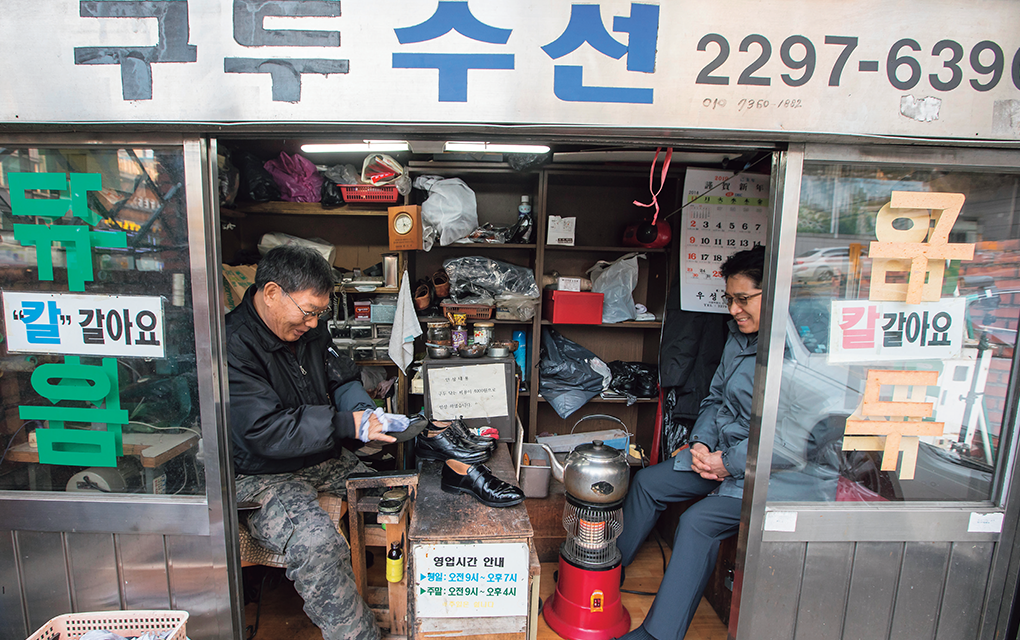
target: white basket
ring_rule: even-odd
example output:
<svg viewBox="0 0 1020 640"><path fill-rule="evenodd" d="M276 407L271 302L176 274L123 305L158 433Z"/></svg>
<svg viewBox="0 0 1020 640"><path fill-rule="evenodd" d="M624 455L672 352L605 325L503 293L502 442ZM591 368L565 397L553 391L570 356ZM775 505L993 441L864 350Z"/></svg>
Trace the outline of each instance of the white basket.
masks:
<svg viewBox="0 0 1020 640"><path fill-rule="evenodd" d="M108 630L122 636L137 636L146 631L173 631L167 640L186 640L186 623L190 615L184 611L162 610L135 610L130 611L88 612L60 615L51 620L27 639L30 640L77 640L86 633L93 630Z"/></svg>

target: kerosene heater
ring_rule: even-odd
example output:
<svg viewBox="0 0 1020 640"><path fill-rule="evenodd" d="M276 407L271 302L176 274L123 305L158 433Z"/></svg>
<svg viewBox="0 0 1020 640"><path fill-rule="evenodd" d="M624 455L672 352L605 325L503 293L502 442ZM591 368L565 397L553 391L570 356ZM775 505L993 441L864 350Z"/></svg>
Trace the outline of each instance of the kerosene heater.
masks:
<svg viewBox="0 0 1020 640"><path fill-rule="evenodd" d="M552 463L554 477L564 483L566 491L563 525L567 533L566 540L561 546L556 590L543 607L543 614L548 625L559 635L569 640L608 640L622 636L630 630L630 615L623 606L620 593L621 555L615 543L623 528L622 507L629 481L629 465L623 452L596 441L580 445L571 452L563 466L558 464L551 450L546 448Z"/></svg>

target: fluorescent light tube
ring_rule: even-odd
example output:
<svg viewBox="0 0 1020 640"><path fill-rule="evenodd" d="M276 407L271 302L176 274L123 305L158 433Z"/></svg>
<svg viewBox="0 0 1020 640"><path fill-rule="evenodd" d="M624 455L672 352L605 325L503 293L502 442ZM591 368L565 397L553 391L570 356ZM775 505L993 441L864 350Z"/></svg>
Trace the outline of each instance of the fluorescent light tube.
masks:
<svg viewBox="0 0 1020 640"><path fill-rule="evenodd" d="M306 153L327 153L350 152L394 152L407 151L411 148L406 141L386 140L367 140L359 143L325 143L305 144L301 146L301 150Z"/></svg>
<svg viewBox="0 0 1020 640"><path fill-rule="evenodd" d="M496 153L516 153L537 154L546 153L551 149L548 146L542 145L503 144L499 143L475 142L464 142L448 141L444 147L444 151L449 152Z"/></svg>

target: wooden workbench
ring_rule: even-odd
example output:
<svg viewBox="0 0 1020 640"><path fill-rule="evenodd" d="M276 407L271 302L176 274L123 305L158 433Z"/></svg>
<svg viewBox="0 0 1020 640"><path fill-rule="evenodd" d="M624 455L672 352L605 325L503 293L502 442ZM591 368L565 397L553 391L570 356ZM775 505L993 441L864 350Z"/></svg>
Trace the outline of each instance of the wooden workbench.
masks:
<svg viewBox="0 0 1020 640"><path fill-rule="evenodd" d="M540 566L532 541L534 533L524 504L503 508L486 507L469 494L446 494L440 487L442 462L425 461L421 467L414 511L408 534L411 552L408 558L410 572L415 578L411 585L411 600L409 604L409 636L416 638L455 636L462 640L525 640L535 629ZM527 609L520 615L488 616L466 611L462 614L440 616L428 611L421 615L418 598L427 587L426 571L435 567L414 567L415 552L422 556L426 549L435 549L437 545L455 549L471 549L467 545L483 545L475 548L484 550L486 545L516 546L525 544L527 552L526 567L515 567L527 576L527 584L519 584L527 601ZM506 446L501 443L487 465L499 479L516 484L512 462ZM492 568L471 566L454 570L466 574L492 572ZM483 576L480 588L484 591L487 585ZM509 564L501 570L511 572Z"/></svg>

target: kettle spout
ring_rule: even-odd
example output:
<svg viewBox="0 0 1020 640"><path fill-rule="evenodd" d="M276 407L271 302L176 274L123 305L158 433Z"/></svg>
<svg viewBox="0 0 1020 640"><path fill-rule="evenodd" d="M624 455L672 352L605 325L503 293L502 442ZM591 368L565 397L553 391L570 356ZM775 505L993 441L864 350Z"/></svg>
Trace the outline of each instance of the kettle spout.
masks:
<svg viewBox="0 0 1020 640"><path fill-rule="evenodd" d="M545 450L549 457L550 464L553 477L562 484L564 480L564 466L558 461L550 447L545 444L541 444L542 448Z"/></svg>

